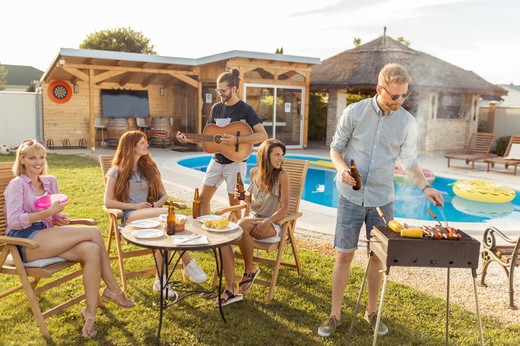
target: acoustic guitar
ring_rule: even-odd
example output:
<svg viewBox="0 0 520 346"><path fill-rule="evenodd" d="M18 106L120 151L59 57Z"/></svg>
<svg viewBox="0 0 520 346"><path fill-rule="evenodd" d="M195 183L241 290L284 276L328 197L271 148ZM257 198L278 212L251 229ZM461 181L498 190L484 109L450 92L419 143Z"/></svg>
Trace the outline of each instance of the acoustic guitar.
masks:
<svg viewBox="0 0 520 346"><path fill-rule="evenodd" d="M228 145L222 144L222 138L224 134L232 135L236 137L253 135L253 130L247 123L236 121L237 122L232 122L225 126L221 127L214 124L209 124L204 127L202 135L186 133L185 137L202 143L202 147L204 151L211 154L214 153L220 153L230 160L237 162L246 160L250 155L253 148L253 144L247 143L241 143L230 146ZM153 137L165 138L169 137L170 134L168 130L158 129L154 129L152 128L149 135Z"/></svg>

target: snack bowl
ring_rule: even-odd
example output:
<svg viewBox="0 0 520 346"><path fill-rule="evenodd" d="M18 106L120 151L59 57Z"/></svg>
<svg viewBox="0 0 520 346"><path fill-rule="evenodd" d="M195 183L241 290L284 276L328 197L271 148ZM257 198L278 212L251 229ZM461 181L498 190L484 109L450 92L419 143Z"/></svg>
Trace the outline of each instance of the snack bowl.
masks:
<svg viewBox="0 0 520 346"><path fill-rule="evenodd" d="M185 215L176 215L176 221L175 228L175 232L181 232L185 230L185 225L187 218Z"/></svg>

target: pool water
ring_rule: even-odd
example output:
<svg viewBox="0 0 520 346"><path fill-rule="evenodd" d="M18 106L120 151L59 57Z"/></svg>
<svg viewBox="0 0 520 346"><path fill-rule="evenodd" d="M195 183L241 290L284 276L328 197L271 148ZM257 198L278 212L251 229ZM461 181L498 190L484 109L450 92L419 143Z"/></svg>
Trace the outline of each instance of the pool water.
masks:
<svg viewBox="0 0 520 346"><path fill-rule="evenodd" d="M457 180L437 176L432 184L437 190L442 192L445 200L444 213L448 221L457 222L485 222L491 220L495 222L508 222L520 220L520 193L517 192L515 199L509 203L486 203L466 200L459 197L454 194L450 185ZM338 201L338 193L334 179L335 175L334 170L311 164L308 171L302 194L303 200L325 206L336 208ZM430 208L442 220L441 214L438 208L432 205L417 186L396 185L395 185L394 217L424 220L434 220L425 209ZM211 155L205 155L181 160L177 163L183 166L204 172L211 159ZM257 164L256 155L251 155L247 162L247 172L244 182L249 184L249 170ZM315 157L296 155L286 155L287 158L315 161L331 161Z"/></svg>

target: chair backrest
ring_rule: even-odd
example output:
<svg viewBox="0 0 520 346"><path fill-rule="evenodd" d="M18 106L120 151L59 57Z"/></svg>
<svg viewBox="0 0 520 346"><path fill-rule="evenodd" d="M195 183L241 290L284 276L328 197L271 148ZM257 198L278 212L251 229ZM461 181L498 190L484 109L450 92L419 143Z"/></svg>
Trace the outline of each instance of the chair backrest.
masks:
<svg viewBox="0 0 520 346"><path fill-rule="evenodd" d="M309 164L307 160L298 160L285 158L283 162L283 169L289 174L290 201L288 214L298 212L302 194L304 183L306 176Z"/></svg>
<svg viewBox="0 0 520 346"><path fill-rule="evenodd" d="M482 153L487 154L490 152L493 142L495 138L495 133L473 133L470 139L470 141L466 149L466 153Z"/></svg>
<svg viewBox="0 0 520 346"><path fill-rule="evenodd" d="M6 220L3 211L4 211L5 201L4 192L7 185L12 180L14 176L12 170L13 162L2 162L0 165L0 235L5 235L6 224Z"/></svg>
<svg viewBox="0 0 520 346"><path fill-rule="evenodd" d="M504 153L504 157L510 156L509 155L510 151L513 144L520 144L520 135L515 135L511 136L510 140L506 149Z"/></svg>
<svg viewBox="0 0 520 346"><path fill-rule="evenodd" d="M99 158L99 160L103 176L103 180L105 184L106 182L106 175L108 171L112 166L112 161L114 157L113 155L100 155Z"/></svg>
<svg viewBox="0 0 520 346"><path fill-rule="evenodd" d="M94 119L95 121L95 125L94 123L95 127L99 128L104 127L106 126L101 122L101 118L99 117L95 117Z"/></svg>
<svg viewBox="0 0 520 346"><path fill-rule="evenodd" d="M144 127L148 126L145 119L143 118L136 118L136 125L139 127Z"/></svg>

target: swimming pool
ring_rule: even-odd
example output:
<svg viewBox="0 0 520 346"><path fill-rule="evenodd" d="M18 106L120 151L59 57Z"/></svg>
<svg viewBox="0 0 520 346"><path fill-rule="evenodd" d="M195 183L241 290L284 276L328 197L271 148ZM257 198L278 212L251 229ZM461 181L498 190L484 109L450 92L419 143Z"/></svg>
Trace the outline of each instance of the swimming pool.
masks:
<svg viewBox="0 0 520 346"><path fill-rule="evenodd" d="M454 195L450 185L457 180L437 176L432 185L443 193L445 201L444 212L448 221L457 222L485 222L491 220L495 222L505 222L518 221L520 217L520 193L517 193L513 202L497 204L477 202L466 200ZM338 194L334 181L335 171L333 170L310 164L302 194L302 200L333 208L337 208ZM434 220L427 212L425 208L430 208L440 217L438 208L432 205L417 186L395 185L395 217L402 218L424 220ZM211 158L210 154L179 160L177 164L204 172ZM315 161L331 161L322 158L298 155L286 155L287 158ZM257 164L256 155L252 155L247 161L248 171ZM246 174L245 182L249 184L249 174Z"/></svg>

